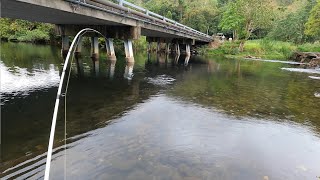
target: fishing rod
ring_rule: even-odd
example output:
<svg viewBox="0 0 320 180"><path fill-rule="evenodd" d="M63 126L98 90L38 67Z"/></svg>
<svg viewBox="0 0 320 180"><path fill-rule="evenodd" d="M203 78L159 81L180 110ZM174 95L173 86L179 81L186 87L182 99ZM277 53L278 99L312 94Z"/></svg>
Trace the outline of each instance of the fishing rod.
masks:
<svg viewBox="0 0 320 180"><path fill-rule="evenodd" d="M62 92L61 94L63 83L64 85L64 79L66 71L71 55L72 53L72 57L71 64L73 59L75 48L78 44L81 39L82 35L83 35L88 32L94 32L106 38L103 34L96 30L90 28L86 28L81 30L80 30L75 37L72 42L65 60L61 76L56 98L54 110L52 120L50 135L48 148L47 155L46 163L44 180L49 180L50 169L52 156L54 138L56 125L58 111L60 100L61 96L62 98ZM65 93L67 90L68 85L65 90ZM70 73L69 73L68 78L69 80L70 74ZM71 72L71 67L70 70Z"/></svg>

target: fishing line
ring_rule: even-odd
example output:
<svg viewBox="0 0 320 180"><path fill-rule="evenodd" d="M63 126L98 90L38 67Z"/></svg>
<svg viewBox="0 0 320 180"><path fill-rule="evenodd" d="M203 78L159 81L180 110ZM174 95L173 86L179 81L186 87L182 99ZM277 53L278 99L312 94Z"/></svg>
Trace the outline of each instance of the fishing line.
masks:
<svg viewBox="0 0 320 180"><path fill-rule="evenodd" d="M60 100L60 99L64 94L65 98L65 148L65 154L66 152L66 100L67 90L70 78L71 68L71 64L73 60L75 48L78 44L81 36L87 32L94 32L98 34L99 34L106 39L106 37L98 31L90 28L85 28L78 32L73 41L72 42L67 54L64 64L61 76L57 93L54 110L53 114L51 127L50 134L48 149L46 163L44 180L49 180L50 169L51 163L53 146L55 131L56 126L57 116ZM66 86L65 93L61 94L63 83L64 85L64 79L66 71L71 54L72 52L72 57L70 65L70 69L69 71L68 78ZM65 158L65 168L66 166L66 156ZM65 179L66 177L66 171L65 173Z"/></svg>
<svg viewBox="0 0 320 180"><path fill-rule="evenodd" d="M69 70L68 76L65 89L64 98L64 124L65 122L64 127L64 151L65 155L64 162L64 179L66 180L66 170L67 152L66 153L67 146L67 142L66 144L67 138L67 105L67 95L70 79L71 72L72 68L72 64L74 59L75 50L76 50L78 46L80 41L81 41L82 35L85 33L82 33L79 37L75 46L74 51L73 51L71 60Z"/></svg>

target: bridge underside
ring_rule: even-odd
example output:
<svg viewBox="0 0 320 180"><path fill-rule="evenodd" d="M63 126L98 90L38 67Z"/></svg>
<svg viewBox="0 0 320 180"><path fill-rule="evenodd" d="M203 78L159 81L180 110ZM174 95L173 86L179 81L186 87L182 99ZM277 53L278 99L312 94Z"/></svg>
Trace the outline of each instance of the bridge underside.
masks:
<svg viewBox="0 0 320 180"><path fill-rule="evenodd" d="M10 0L2 0L1 9L1 13L2 17L6 17L41 22L63 25L77 25L83 27L92 25L97 26L101 26L111 30L115 27L139 27L141 35L149 37L159 37L177 39L191 39L200 43L209 42L209 40L191 33L189 34L180 30L159 24L154 21L147 20L142 17L137 17L134 13L120 11L118 12L109 10L106 8L102 10L91 8L93 7L87 7L61 0Z"/></svg>

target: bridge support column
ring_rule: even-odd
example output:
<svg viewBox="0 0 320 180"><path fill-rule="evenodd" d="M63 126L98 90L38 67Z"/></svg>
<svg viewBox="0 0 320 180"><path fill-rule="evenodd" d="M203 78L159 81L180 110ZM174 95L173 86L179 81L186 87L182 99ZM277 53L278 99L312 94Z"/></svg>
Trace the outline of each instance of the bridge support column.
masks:
<svg viewBox="0 0 320 180"><path fill-rule="evenodd" d="M151 51L151 43L153 42L146 42L148 43L147 48L147 52L150 53Z"/></svg>
<svg viewBox="0 0 320 180"><path fill-rule="evenodd" d="M70 45L69 44L69 36L65 35L62 35L62 48L61 53L63 58L65 59L69 50Z"/></svg>
<svg viewBox="0 0 320 180"><path fill-rule="evenodd" d="M165 53L168 54L170 53L170 43L166 43Z"/></svg>
<svg viewBox="0 0 320 180"><path fill-rule="evenodd" d="M95 70L96 76L99 72L99 48L98 37L91 37L91 51L92 55L91 57L93 62L94 68L94 72Z"/></svg>
<svg viewBox="0 0 320 180"><path fill-rule="evenodd" d="M157 45L156 52L159 53L160 53L161 49L161 43L159 38L157 41Z"/></svg>
<svg viewBox="0 0 320 180"><path fill-rule="evenodd" d="M190 59L190 55L187 55L185 58L184 66L188 66L189 61Z"/></svg>
<svg viewBox="0 0 320 180"><path fill-rule="evenodd" d="M180 47L179 43L176 43L175 46L175 50L176 54L179 54L180 56Z"/></svg>
<svg viewBox="0 0 320 180"><path fill-rule="evenodd" d="M81 59L82 57L81 53L82 49L82 37L79 37L79 41L77 47L76 46L75 57L76 61L77 69L79 75L83 75L84 73L83 64Z"/></svg>
<svg viewBox="0 0 320 180"><path fill-rule="evenodd" d="M191 56L190 44L186 44L186 56Z"/></svg>
<svg viewBox="0 0 320 180"><path fill-rule="evenodd" d="M151 50L152 52L151 47L151 43L153 43L148 41L147 44L148 42L147 49L147 53L148 61L150 61L151 57Z"/></svg>
<svg viewBox="0 0 320 180"><path fill-rule="evenodd" d="M126 61L129 62L133 63L134 61L134 57L132 44L132 40L130 39L126 40L124 40L124 44L126 57Z"/></svg>
<svg viewBox="0 0 320 180"><path fill-rule="evenodd" d="M108 60L110 60L115 61L116 59L115 53L114 49L113 40L112 38L107 38L106 41L106 47Z"/></svg>
<svg viewBox="0 0 320 180"><path fill-rule="evenodd" d="M174 63L173 64L177 65L179 61L180 56L180 52L179 55L177 52L175 55Z"/></svg>

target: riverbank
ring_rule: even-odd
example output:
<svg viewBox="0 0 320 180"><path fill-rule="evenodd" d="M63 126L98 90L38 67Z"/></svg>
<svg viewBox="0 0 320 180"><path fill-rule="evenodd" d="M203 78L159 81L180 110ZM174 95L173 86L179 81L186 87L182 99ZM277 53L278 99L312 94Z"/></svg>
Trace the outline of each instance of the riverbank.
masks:
<svg viewBox="0 0 320 180"><path fill-rule="evenodd" d="M236 41L237 42L226 42L222 44L217 48L206 48L202 53L209 55L221 55L234 58L258 58L265 59L286 60L290 60L295 52L320 52L320 42L300 44L300 45L295 44L287 42L278 41L274 41L264 39L260 40L250 40L245 43L244 50L243 52L240 52L238 47L239 47L240 42Z"/></svg>

